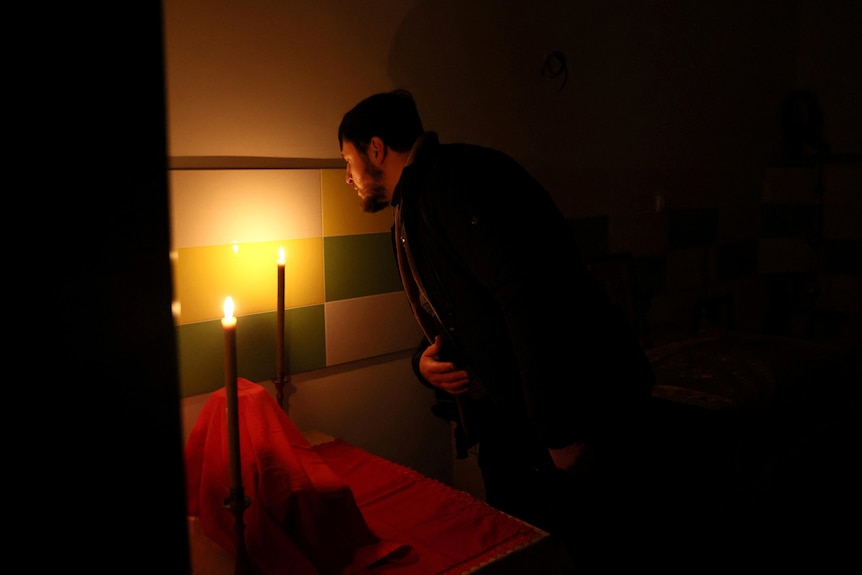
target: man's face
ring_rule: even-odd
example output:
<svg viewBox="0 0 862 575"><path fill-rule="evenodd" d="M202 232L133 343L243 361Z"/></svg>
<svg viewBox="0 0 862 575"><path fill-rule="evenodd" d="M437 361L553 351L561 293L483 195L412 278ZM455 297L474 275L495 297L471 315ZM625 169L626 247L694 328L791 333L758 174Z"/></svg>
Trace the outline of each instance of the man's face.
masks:
<svg viewBox="0 0 862 575"><path fill-rule="evenodd" d="M360 151L350 142L344 141L342 148L342 156L346 163L346 182L354 187L360 200L360 206L364 212L373 213L380 211L389 205L389 201L383 181L383 171L372 163L366 153Z"/></svg>

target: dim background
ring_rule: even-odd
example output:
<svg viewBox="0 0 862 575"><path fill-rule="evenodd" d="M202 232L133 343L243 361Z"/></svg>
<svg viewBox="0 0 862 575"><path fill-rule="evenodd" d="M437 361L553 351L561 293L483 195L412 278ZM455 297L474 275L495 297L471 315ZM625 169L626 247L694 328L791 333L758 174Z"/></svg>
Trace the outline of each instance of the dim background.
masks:
<svg viewBox="0 0 862 575"><path fill-rule="evenodd" d="M686 336L693 306L731 293L737 329L834 341L858 341L860 250L860 20L858 3L840 0L784 2L529 2L382 1L378 3L168 0L112 9L67 6L9 17L23 32L9 70L12 125L10 230L11 364L28 385L12 385L16 421L25 421L34 441L12 441L24 518L35 526L66 516L58 545L78 564L109 563L116 554L139 557L141 568L186 565L182 446L196 403L220 386L218 317L225 290L251 290L252 310L238 301L239 330L254 324L239 375L266 381L274 369L275 251L281 243L297 249L287 313L295 393L290 396L289 414L303 429L319 429L443 480L457 481L446 424L429 414L430 396L412 378L407 357L415 339L397 290L385 281L384 221L349 212L341 194L336 129L344 111L369 94L402 86L414 92L425 124L445 141L466 141L506 150L544 183L580 236L586 257L631 252L653 344ZM259 262L227 277L221 247L248 247ZM201 283L176 284L184 255L202 270ZM364 263L339 277L352 255ZM207 191L230 177L238 186ZM195 200L177 204L178 192Z"/></svg>

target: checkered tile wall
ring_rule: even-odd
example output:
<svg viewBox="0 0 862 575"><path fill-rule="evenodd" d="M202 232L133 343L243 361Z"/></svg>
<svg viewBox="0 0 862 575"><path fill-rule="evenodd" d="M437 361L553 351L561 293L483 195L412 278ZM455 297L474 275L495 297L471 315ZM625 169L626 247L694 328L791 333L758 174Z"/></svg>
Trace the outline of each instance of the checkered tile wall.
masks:
<svg viewBox="0 0 862 575"><path fill-rule="evenodd" d="M371 215L360 212L354 189L345 183L342 169L324 169L171 170L172 255L175 296L174 312L177 325L182 397L213 391L223 385L223 338L220 323L224 298L230 294L236 304L238 375L257 382L274 377L277 351L277 261L279 248L285 249L285 343L286 369L294 374L413 348L421 338L401 289L390 246L388 212Z"/></svg>
<svg viewBox="0 0 862 575"><path fill-rule="evenodd" d="M287 251L285 328L287 367L294 374L413 348L420 336L401 290L389 243L390 212L368 215L360 212L354 190L345 183L341 167L314 169L175 169L171 171L172 258L175 277L175 306L183 397L215 390L223 385L221 316L223 299L230 294L236 302L239 375L255 381L274 377L276 350L276 263L279 246ZM694 327L695 313L713 303L733 303L729 320L739 329L827 339L841 333L860 310L862 287L862 175L858 164L828 164L821 170L815 167L783 168L696 176L681 170L661 179L628 174L621 200L610 201L606 214L569 218L587 261L620 252L632 253L636 291L650 330L642 335L647 345L686 336ZM583 193L602 194L607 190L590 190Z"/></svg>

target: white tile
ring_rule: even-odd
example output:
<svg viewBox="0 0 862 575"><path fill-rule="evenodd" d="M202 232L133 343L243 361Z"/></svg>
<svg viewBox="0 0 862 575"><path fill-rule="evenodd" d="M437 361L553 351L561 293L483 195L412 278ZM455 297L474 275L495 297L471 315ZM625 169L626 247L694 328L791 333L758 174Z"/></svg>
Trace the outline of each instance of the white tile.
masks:
<svg viewBox="0 0 862 575"><path fill-rule="evenodd" d="M172 249L292 239L322 237L320 170L170 170L170 184Z"/></svg>
<svg viewBox="0 0 862 575"><path fill-rule="evenodd" d="M393 293L329 302L325 303L326 359L329 366L414 348L421 339L422 335L414 319L404 292L391 292Z"/></svg>

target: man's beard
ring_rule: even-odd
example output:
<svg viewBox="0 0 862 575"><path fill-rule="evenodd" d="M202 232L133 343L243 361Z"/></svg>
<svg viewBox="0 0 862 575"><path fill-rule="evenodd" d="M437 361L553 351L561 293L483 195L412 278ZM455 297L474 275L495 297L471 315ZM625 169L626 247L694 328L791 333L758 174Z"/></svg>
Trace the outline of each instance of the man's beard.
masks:
<svg viewBox="0 0 862 575"><path fill-rule="evenodd" d="M367 213L375 213L380 211L387 207L389 203L386 199L384 186L375 184L371 187L372 194L367 196L360 197L360 205L363 211Z"/></svg>
<svg viewBox="0 0 862 575"><path fill-rule="evenodd" d="M390 204L386 197L386 191L382 181L383 171L372 166L366 161L365 173L372 182L369 195L360 196L360 205L363 211L367 213L375 213L381 211Z"/></svg>

